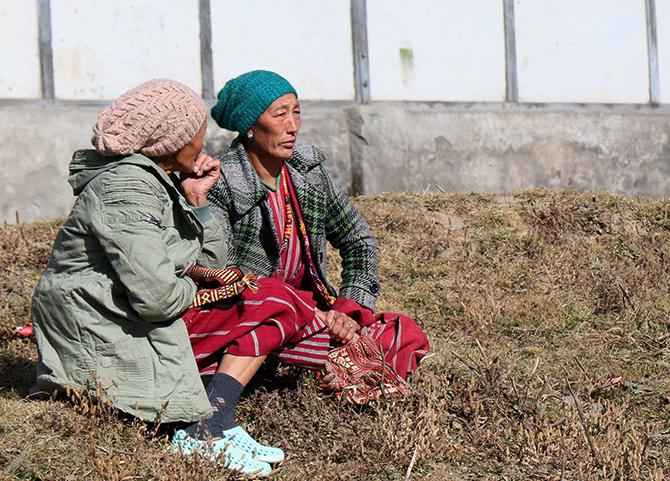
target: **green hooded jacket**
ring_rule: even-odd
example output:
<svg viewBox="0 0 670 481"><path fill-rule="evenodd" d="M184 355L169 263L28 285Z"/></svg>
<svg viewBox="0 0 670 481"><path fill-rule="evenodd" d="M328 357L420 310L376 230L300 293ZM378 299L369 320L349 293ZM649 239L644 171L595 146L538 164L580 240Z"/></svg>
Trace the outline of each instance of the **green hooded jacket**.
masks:
<svg viewBox="0 0 670 481"><path fill-rule="evenodd" d="M72 387L86 387L94 394L98 388L121 410L150 422L159 416L162 422L201 420L211 416L211 408L201 382L185 326L180 317L193 300L197 286L184 274L195 262L211 267L224 265L227 250L220 225L210 214L208 207L194 208L188 205L170 178L150 159L140 154L116 157L103 156L92 150L75 151L70 167L69 181L77 198L70 214L57 236L51 258L33 296L32 313L39 353L35 391L51 392Z"/></svg>

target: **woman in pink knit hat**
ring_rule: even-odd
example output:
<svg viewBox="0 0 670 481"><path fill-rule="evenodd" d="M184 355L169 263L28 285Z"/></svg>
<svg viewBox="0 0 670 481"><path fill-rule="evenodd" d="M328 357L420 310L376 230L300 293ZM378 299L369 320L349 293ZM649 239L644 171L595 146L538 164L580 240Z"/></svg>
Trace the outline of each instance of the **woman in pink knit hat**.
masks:
<svg viewBox="0 0 670 481"><path fill-rule="evenodd" d="M226 466L247 474L265 476L271 471L270 463L284 460L283 450L259 444L236 422L234 412L240 393L270 352L280 355L293 344L317 332L327 337L311 299L305 299L277 279L258 279L235 268L216 269L225 263L227 249L219 223L210 215L207 199L208 192L220 176L220 163L202 152L206 125L206 110L201 98L189 88L172 80L152 80L127 92L101 112L93 129L93 149L74 152L69 180L77 199L55 242L52 255L35 292L31 307L40 357L35 390L50 393L78 387L94 397L102 391L119 409L145 420L182 424L171 442L186 454L204 447L206 435L211 437L214 457L222 456ZM205 390L190 344L186 321L194 332L215 314L218 322L230 318L228 331L215 333L225 338L226 348L213 359L215 374Z"/></svg>

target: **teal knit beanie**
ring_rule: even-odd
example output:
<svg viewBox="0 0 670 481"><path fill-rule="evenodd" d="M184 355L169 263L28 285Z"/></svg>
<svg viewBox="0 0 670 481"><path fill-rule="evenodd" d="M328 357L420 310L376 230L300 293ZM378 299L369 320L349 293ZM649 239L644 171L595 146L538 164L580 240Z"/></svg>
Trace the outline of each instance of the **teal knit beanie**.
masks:
<svg viewBox="0 0 670 481"><path fill-rule="evenodd" d="M271 104L278 98L290 92L297 96L297 92L289 82L281 76L273 72L264 70L255 70L243 74L233 79L229 80L219 92L217 96L218 100L211 110L212 117L220 127L243 134L248 131Z"/></svg>

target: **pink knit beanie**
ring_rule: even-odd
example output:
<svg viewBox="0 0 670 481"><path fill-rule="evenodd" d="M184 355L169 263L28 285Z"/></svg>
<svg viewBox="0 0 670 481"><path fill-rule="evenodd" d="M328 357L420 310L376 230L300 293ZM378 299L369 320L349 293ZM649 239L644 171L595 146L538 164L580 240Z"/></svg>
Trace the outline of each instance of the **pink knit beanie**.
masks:
<svg viewBox="0 0 670 481"><path fill-rule="evenodd" d="M142 84L126 92L99 114L97 122L93 127L93 136L91 141L97 151L104 155L125 155L133 153L141 153L149 157L157 157L175 153L194 138L206 119L206 107L201 97L188 87L176 81L163 79L155 79Z"/></svg>

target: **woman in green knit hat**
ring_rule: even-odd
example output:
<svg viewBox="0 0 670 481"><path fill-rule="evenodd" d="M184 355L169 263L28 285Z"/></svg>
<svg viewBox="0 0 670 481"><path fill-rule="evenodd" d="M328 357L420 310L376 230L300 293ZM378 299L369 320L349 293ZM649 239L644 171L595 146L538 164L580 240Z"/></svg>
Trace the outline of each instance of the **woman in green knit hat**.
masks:
<svg viewBox="0 0 670 481"><path fill-rule="evenodd" d="M324 167L325 155L316 147L296 140L301 126L301 108L296 89L283 77L271 71L255 70L229 80L220 92L211 113L218 126L240 134L220 158L222 175L208 195L212 212L221 223L228 240L227 264L264 276L278 278L301 292L307 292L321 310L329 336L327 349L318 348L311 339L293 348L296 363L307 357L319 356L324 368L317 374L321 387L354 402L364 403L390 392L407 392L405 380L429 350L428 340L415 321L403 315L372 312L381 288L377 276L378 259L375 240L367 224ZM342 259L340 291L335 291L326 278L326 255L327 243L338 249ZM372 369L391 375L372 373L361 365L351 371L353 350L376 360ZM197 358L201 348L192 337L192 345Z"/></svg>

